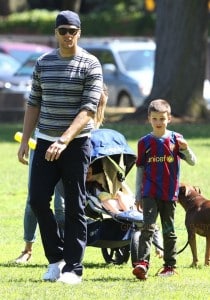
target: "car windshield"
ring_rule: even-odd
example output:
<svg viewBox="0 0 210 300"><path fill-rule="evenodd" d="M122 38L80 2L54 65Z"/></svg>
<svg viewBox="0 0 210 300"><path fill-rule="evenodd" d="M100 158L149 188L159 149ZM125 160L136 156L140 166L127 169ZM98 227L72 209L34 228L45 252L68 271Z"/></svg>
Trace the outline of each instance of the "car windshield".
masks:
<svg viewBox="0 0 210 300"><path fill-rule="evenodd" d="M20 63L15 59L14 58L9 56L9 55L4 54L0 54L0 74L3 75L8 74L12 74L20 67Z"/></svg>
<svg viewBox="0 0 210 300"><path fill-rule="evenodd" d="M44 53L49 51L50 47L49 50L47 47L43 46L43 48L38 46L34 46L34 49L26 48L27 49L21 48L22 49L16 48L12 48L9 50L9 54L13 57L17 59L20 63L24 63L31 55L37 54L37 57Z"/></svg>
<svg viewBox="0 0 210 300"><path fill-rule="evenodd" d="M34 52L32 51L30 51L26 49L27 50L22 49L18 50L20 49L11 49L10 51L10 55L14 57L19 61L22 63Z"/></svg>
<svg viewBox="0 0 210 300"><path fill-rule="evenodd" d="M39 54L35 54L31 56L30 55L30 59L29 57L26 62L19 68L15 74L17 76L32 76L33 71L37 58L41 55Z"/></svg>
<svg viewBox="0 0 210 300"><path fill-rule="evenodd" d="M120 51L119 54L121 58L122 62L124 66L127 71L134 71L146 69L150 69L153 70L154 68L154 57L155 51L153 50L128 50L126 51Z"/></svg>

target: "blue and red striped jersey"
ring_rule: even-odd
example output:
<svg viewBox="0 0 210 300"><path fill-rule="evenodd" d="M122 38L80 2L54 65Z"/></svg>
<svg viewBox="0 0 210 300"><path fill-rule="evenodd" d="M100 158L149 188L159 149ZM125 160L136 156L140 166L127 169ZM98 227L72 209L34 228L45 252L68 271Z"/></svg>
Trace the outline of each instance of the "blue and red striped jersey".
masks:
<svg viewBox="0 0 210 300"><path fill-rule="evenodd" d="M167 201L173 200L177 200L178 194L179 183L180 165L180 158L184 158L182 153L179 152L179 147L177 137L182 137L182 135L178 133L171 131L167 131L167 134L160 138L156 137L150 133L143 137L138 141L137 157L136 166L139 167L143 167L144 171L142 185L142 197L152 197Z"/></svg>

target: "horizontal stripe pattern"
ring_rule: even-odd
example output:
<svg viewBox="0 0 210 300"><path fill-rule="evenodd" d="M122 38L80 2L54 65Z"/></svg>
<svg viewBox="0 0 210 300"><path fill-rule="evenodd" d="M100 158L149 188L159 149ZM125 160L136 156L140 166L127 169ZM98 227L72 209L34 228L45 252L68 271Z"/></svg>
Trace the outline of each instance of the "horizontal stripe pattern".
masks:
<svg viewBox="0 0 210 300"><path fill-rule="evenodd" d="M60 136L70 125L80 110L86 109L95 113L98 105L102 89L102 71L101 66L97 58L80 47L77 54L69 58L61 58L58 49L56 49L49 53L42 55L37 61L34 69L33 76L31 93L28 101L28 105L35 106L39 106L41 109L38 127L43 133L50 134L53 136ZM93 122L89 122L82 132L83 133L91 132L90 131L93 127Z"/></svg>

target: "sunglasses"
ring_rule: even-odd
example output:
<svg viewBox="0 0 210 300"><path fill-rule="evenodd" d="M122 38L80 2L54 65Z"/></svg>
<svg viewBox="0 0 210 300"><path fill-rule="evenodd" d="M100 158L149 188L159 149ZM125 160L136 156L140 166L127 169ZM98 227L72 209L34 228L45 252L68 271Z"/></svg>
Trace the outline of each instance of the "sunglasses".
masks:
<svg viewBox="0 0 210 300"><path fill-rule="evenodd" d="M79 29L71 28L66 28L62 27L57 29L60 35L64 35L68 33L73 36L75 36L77 33Z"/></svg>

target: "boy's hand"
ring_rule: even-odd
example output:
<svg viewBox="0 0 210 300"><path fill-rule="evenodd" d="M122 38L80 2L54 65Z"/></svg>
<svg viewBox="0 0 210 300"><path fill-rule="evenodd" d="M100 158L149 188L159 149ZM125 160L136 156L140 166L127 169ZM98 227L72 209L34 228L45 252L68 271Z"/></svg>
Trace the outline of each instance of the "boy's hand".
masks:
<svg viewBox="0 0 210 300"><path fill-rule="evenodd" d="M188 145L185 139L181 138L177 138L177 139L179 146L180 150L186 150L188 147Z"/></svg>

